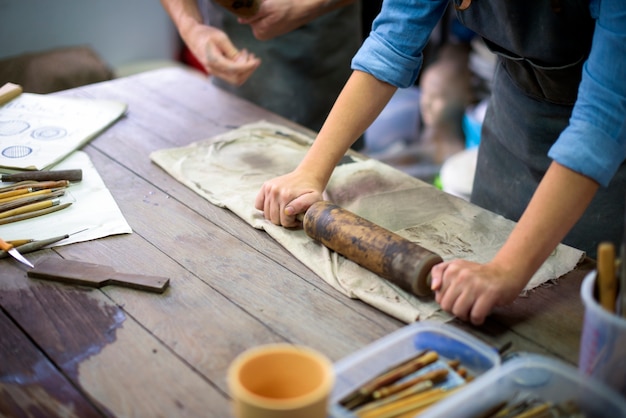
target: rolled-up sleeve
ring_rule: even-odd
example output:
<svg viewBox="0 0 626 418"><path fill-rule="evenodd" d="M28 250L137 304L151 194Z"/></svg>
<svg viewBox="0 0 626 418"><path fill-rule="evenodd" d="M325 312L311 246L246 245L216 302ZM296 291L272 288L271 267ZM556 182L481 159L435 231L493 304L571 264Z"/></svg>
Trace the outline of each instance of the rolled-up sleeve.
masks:
<svg viewBox="0 0 626 418"><path fill-rule="evenodd" d="M591 52L585 65L576 103L573 110L569 125L562 133L549 152L549 156L556 162L593 179L603 186L607 186L626 157L626 10L622 0L597 0L591 2L592 15L597 19Z"/></svg>
<svg viewBox="0 0 626 418"><path fill-rule="evenodd" d="M383 3L381 11L373 23L371 33L355 56L352 61L352 69L369 73L380 80L401 88L409 87L415 83L422 65L423 59L422 52L434 27L442 17L447 5L447 0L388 0Z"/></svg>

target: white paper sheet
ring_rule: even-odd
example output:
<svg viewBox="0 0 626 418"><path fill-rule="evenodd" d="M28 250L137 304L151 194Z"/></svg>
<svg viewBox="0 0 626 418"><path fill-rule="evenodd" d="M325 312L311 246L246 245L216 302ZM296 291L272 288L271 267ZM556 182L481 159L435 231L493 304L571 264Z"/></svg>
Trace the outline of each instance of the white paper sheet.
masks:
<svg viewBox="0 0 626 418"><path fill-rule="evenodd" d="M22 169L43 170L55 164L86 143L120 117L126 111L126 105L119 102L91 99L73 98L27 93L23 94L0 107L0 169L5 172Z"/></svg>

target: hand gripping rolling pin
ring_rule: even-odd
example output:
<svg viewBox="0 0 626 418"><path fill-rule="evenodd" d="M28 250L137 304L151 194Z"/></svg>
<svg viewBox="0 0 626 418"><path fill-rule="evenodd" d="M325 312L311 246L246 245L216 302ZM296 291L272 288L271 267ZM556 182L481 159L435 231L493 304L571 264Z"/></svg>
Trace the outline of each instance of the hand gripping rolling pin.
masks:
<svg viewBox="0 0 626 418"><path fill-rule="evenodd" d="M433 266L443 261L440 256L399 235L369 221L349 211L327 201L320 201L315 203L307 210L302 219L304 232L310 237L354 262L388 280L408 292L420 296L427 296L433 293L430 288L431 270Z"/></svg>

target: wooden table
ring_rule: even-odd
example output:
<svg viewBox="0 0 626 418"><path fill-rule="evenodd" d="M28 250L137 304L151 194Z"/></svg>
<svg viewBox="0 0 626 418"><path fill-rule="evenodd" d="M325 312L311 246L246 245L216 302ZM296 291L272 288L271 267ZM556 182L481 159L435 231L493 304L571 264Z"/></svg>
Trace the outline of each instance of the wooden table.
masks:
<svg viewBox="0 0 626 418"><path fill-rule="evenodd" d="M179 68L155 71L62 92L68 96L118 100L128 104L128 115L84 147L135 233L115 236L33 253L28 256L34 262L47 255L113 266L117 270L171 277L171 287L162 295L111 286L99 290L27 278L27 268L11 259L0 259L0 416L228 417L230 413L225 375L229 363L243 350L260 344L283 341L311 346L335 361L405 325L359 301L344 297L305 267L265 233L254 229L230 212L214 206L169 176L148 158L151 151L183 145L220 134L241 125L263 119L303 130L290 122L216 88L200 76ZM573 364L577 362L583 310L579 295L580 282L594 264L587 263L561 279L557 285L540 288L505 308L498 308L483 327L475 327L455 321L455 325L498 347L512 341L512 349L549 354Z"/></svg>

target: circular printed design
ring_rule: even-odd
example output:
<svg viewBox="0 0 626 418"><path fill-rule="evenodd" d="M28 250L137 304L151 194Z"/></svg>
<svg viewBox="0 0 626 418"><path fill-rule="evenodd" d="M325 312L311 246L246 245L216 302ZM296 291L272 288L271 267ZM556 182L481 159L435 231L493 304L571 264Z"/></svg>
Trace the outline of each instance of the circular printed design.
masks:
<svg viewBox="0 0 626 418"><path fill-rule="evenodd" d="M27 156L33 152L33 150L31 147L20 145L11 146L7 147L2 150L2 156L9 158L15 159L19 158L23 158Z"/></svg>
<svg viewBox="0 0 626 418"><path fill-rule="evenodd" d="M60 138L65 137L67 133L66 129L60 127L50 126L45 127L41 127L36 129L31 133L31 137L35 139L42 140L51 140Z"/></svg>
<svg viewBox="0 0 626 418"><path fill-rule="evenodd" d="M4 121L0 121L0 136L7 136L16 135L26 130L31 126L27 122L20 120L6 120Z"/></svg>

